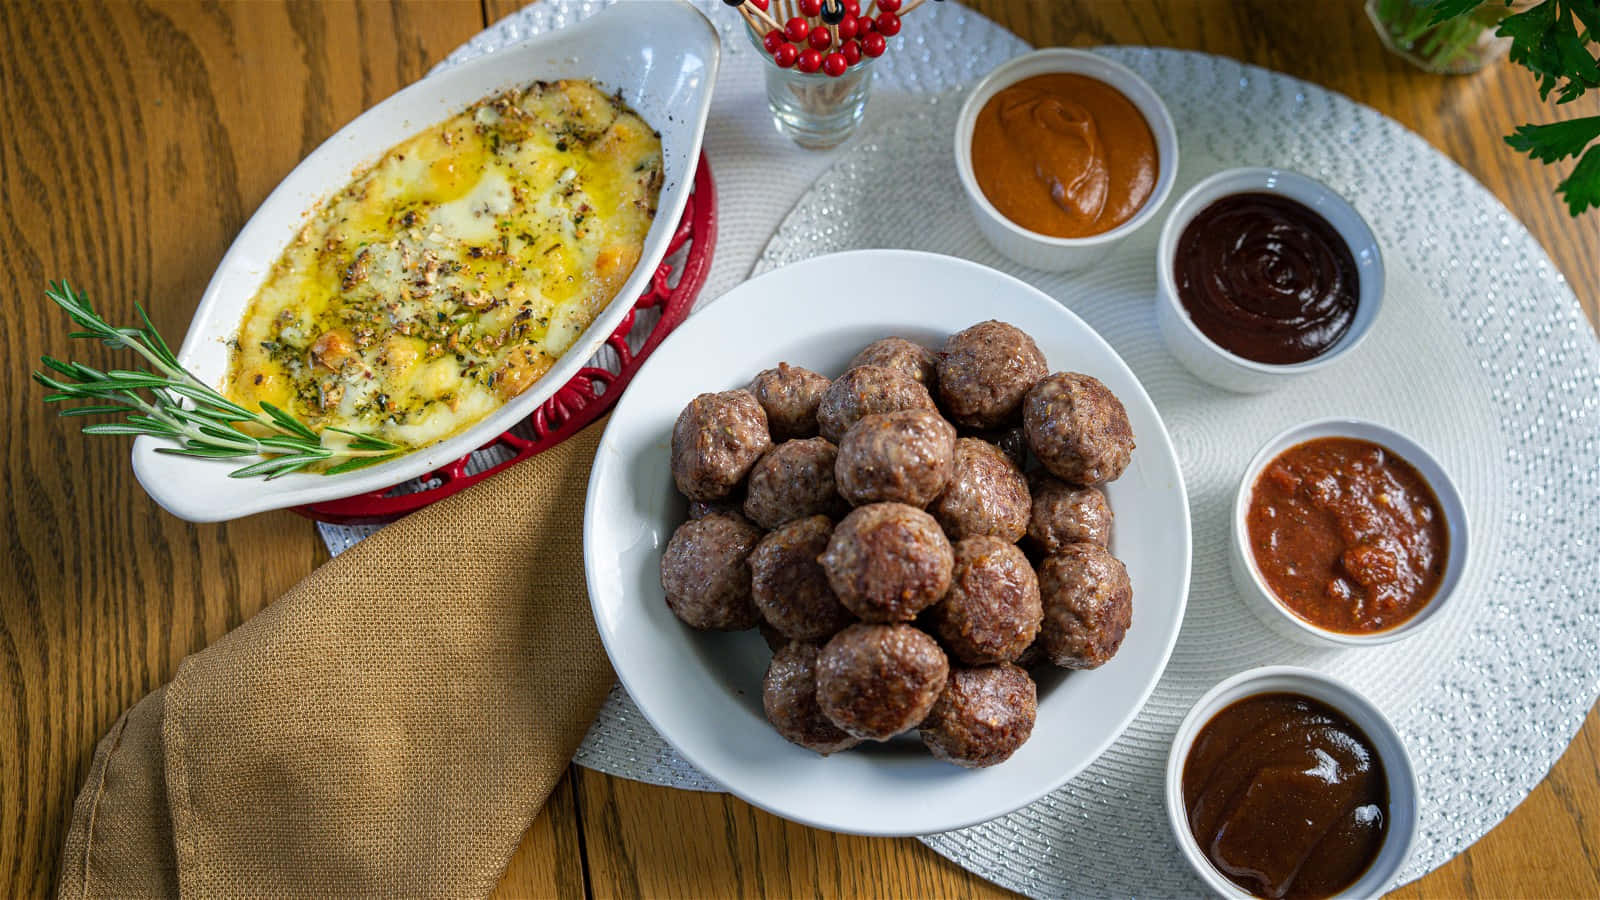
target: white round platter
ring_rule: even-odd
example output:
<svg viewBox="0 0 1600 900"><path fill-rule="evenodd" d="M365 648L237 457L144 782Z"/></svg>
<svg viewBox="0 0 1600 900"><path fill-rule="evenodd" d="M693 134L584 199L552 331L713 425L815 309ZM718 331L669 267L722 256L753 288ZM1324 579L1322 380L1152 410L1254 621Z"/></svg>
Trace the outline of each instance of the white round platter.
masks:
<svg viewBox="0 0 1600 900"><path fill-rule="evenodd" d="M1187 500L1174 451L1159 416L1132 372L1095 332L1056 301L1018 280L964 260L907 251L866 250L819 257L747 282L685 323L655 351L618 403L597 450L585 508L584 549L591 602L599 631L620 680L651 724L691 763L732 792L783 817L829 830L878 835L911 835L962 827L1023 807L1085 768L1120 734L1155 686L1176 639L1188 591L1190 553ZM1006 321L1032 335L1054 370L1080 371L1101 379L1126 406L1138 445L1128 469L1105 489L1117 517L1111 550L1126 563L1134 591L1134 621L1118 654L1098 670L1040 675L1038 718L1031 738L1005 764L969 771L932 758L912 736L823 758L783 740L763 716L760 690L770 653L757 633L699 633L679 623L665 604L658 574L661 554L674 529L687 519L687 503L674 489L667 459L674 420L695 395L745 386L756 373L783 361L836 377L864 345L893 334L933 347L955 332L990 317Z"/></svg>

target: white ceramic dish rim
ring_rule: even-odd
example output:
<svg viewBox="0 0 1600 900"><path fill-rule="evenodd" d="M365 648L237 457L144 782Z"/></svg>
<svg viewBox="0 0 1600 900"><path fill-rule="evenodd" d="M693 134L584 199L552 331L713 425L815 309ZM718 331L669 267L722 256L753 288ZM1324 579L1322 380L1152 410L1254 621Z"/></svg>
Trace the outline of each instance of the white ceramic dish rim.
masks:
<svg viewBox="0 0 1600 900"><path fill-rule="evenodd" d="M1221 681L1197 700L1180 724L1174 736L1165 770L1164 799L1172 834L1187 862L1212 891L1231 900L1255 900L1219 872L1201 851L1188 824L1182 789L1182 770L1197 734L1223 708L1245 698L1265 693L1291 692L1303 694L1326 703L1350 719L1373 742L1385 769L1389 795L1389 829L1384 842L1368 870L1337 897L1376 897L1389 887L1404 866L1414 846L1420 815L1420 790L1408 749L1394 726L1368 698L1340 680L1314 670L1291 666L1268 666L1246 670ZM1393 816L1397 807L1406 811L1403 821ZM1395 843L1397 829L1403 829L1400 843Z"/></svg>
<svg viewBox="0 0 1600 900"><path fill-rule="evenodd" d="M482 446L532 412L570 380L615 329L656 270L675 231L692 186L720 59L720 39L714 27L691 4L679 3L621 3L560 31L547 32L414 82L355 118L313 151L268 195L231 245L204 292L177 358L203 380L220 385L226 369L226 351L218 365L212 343L232 337L250 299L309 211L397 143L493 93L542 78L598 77L609 90L619 89L661 134L666 173L656 216L645 238L638 264L614 298L550 370L529 389L453 437L382 464L336 476L296 473L273 480L228 478L226 473L244 462L194 459L155 452L167 444L149 436L136 439L132 452L135 475L151 497L175 516L197 522L226 520L259 512L377 491L423 475ZM640 43L639 32L673 37L665 54ZM635 83L611 83L600 70L619 74L631 68L645 74ZM638 52L638 60L605 53L620 44ZM196 365L202 356L213 364Z"/></svg>
<svg viewBox="0 0 1600 900"><path fill-rule="evenodd" d="M1152 219L1168 199L1176 180L1179 148L1175 124L1161 96L1131 68L1090 51L1067 48L1045 48L1017 56L995 68L971 90L960 111L955 131L955 154L960 182L974 204L1008 232L1043 246L1058 248L1089 248L1118 242ZM1117 89L1137 107L1151 129L1157 145L1159 168L1156 187L1143 206L1129 220L1103 233L1076 238L1064 238L1047 235L1022 227L999 212L977 184L972 165L971 145L976 116L993 95L1026 77L1047 72L1081 74L1101 80ZM1016 77L1017 69L1034 69L1044 63L1054 64Z"/></svg>
<svg viewBox="0 0 1600 900"><path fill-rule="evenodd" d="M776 804L747 785L718 778L718 767L678 738L678 722L663 720L648 702L651 693L641 679L652 673L635 672L627 662L619 662L618 638L606 625L610 617L600 608L605 586L598 581L599 523L594 511L603 506L600 498L619 452L610 445L613 429L602 437L586 494L583 536L586 580L599 632L621 683L648 722L690 764L730 792L756 806L800 824L838 832L876 836L908 836L953 830L993 819L1027 805L1063 785L1105 752L1125 731L1148 700L1167 665L1181 629L1192 575L1191 515L1181 467L1163 419L1139 381L1110 344L1068 308L1022 280L959 257L908 250L856 250L817 257L760 275L735 289L738 293L755 293L761 284L805 280L800 268L815 267L837 274L837 261L849 257L871 259L899 256L920 265L939 263L984 272L1013 289L1030 294L1076 322L1086 336L1120 364L1152 416L1155 434L1141 433L1142 452L1160 451L1170 460L1180 515L1175 530L1182 544L1182 571L1177 583L1176 623L1160 647L1159 663L1115 725L1079 765L980 810L938 820L936 803L915 811L922 816L916 827L864 827ZM695 317L665 342L694 340L694 322L705 322L742 298L730 295ZM630 417L630 395L626 393L613 413L613 423ZM649 369L663 356L659 353L641 368L640 380L652 378ZM983 309L974 309L975 318L984 315Z"/></svg>
<svg viewBox="0 0 1600 900"><path fill-rule="evenodd" d="M1183 328L1198 343L1235 366L1261 375L1294 376L1315 371L1331 364L1355 350L1364 342L1380 315L1386 283L1382 249L1368 222L1348 200L1321 181L1291 170L1272 167L1238 167L1218 171L1196 183L1177 200L1164 223L1158 243L1157 256L1160 301L1172 308ZM1362 270L1355 318L1351 327L1331 349L1309 360L1290 364L1265 363L1242 357L1218 345L1198 328L1180 302L1174 276L1175 247L1184 229L1204 208L1197 199L1207 197L1207 206L1219 197L1249 191L1279 194L1308 206L1340 233ZM1324 213L1323 205L1335 206L1350 216L1356 227L1347 228ZM1207 196L1220 185L1231 188L1217 197ZM1371 253L1372 263L1362 264L1363 253ZM1285 192L1283 184L1294 185L1295 193ZM1309 203L1305 195L1313 195L1319 199Z"/></svg>
<svg viewBox="0 0 1600 900"><path fill-rule="evenodd" d="M1368 647L1391 643L1416 634L1432 622L1449 603L1466 571L1471 552L1470 523L1464 502L1450 474L1430 451L1413 439L1391 427L1368 420L1345 417L1330 417L1300 423L1277 434L1262 446L1248 464L1235 495L1231 523L1233 552L1240 557L1256 591L1281 618L1303 633L1321 641L1345 647ZM1414 616L1391 629L1368 634L1347 634L1319 627L1289 610L1264 580L1249 544L1247 515L1253 487L1262 470L1281 453L1301 443L1323 437L1347 437L1375 442L1413 466L1432 488L1443 510L1450 549L1444 575L1434 596Z"/></svg>

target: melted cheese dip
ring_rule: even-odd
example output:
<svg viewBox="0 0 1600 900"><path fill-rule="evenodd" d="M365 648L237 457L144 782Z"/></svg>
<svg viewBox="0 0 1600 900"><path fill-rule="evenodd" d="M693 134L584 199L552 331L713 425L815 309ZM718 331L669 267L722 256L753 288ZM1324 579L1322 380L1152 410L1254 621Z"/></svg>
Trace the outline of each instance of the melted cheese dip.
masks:
<svg viewBox="0 0 1600 900"><path fill-rule="evenodd" d="M620 100L587 81L561 81L498 94L389 150L379 162L318 208L273 268L249 307L235 343L225 394L245 406L274 403L318 431L332 427L373 434L413 449L448 438L527 389L546 372L611 300L634 268L656 209L662 178L660 136Z"/></svg>

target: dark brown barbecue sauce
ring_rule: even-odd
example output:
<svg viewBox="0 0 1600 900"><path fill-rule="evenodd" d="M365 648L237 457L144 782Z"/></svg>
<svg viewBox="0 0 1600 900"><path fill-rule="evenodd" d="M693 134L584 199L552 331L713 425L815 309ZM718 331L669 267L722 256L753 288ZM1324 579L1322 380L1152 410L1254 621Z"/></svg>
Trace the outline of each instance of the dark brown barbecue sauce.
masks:
<svg viewBox="0 0 1600 900"><path fill-rule="evenodd" d="M1181 784L1189 825L1202 852L1221 874L1250 893L1267 898L1323 898L1336 894L1356 882L1376 859L1388 831L1389 799L1384 768L1368 737L1349 719L1324 703L1299 694L1267 693L1241 699L1216 714L1200 731L1185 761Z"/></svg>
<svg viewBox="0 0 1600 900"><path fill-rule="evenodd" d="M1173 273L1179 300L1198 329L1220 347L1246 359L1268 364L1290 364L1308 361L1328 351L1345 335L1354 321L1359 295L1359 276L1352 252L1337 231L1315 211L1287 197L1264 193L1242 193L1221 198L1200 212L1184 229L1177 244Z"/></svg>

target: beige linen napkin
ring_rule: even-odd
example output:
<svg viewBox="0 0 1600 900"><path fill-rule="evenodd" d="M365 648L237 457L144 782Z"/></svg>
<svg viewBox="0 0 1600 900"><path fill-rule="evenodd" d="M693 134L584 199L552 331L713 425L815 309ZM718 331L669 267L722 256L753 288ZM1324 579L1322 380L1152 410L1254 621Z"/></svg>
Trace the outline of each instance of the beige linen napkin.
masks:
<svg viewBox="0 0 1600 900"><path fill-rule="evenodd" d="M480 896L489 893L572 754L614 679L592 620L584 583L581 532L585 486L602 426L597 424L553 449L388 527L323 566L245 624L181 664L173 681L125 712L99 744L66 841L60 891L62 898L173 896Z"/></svg>

